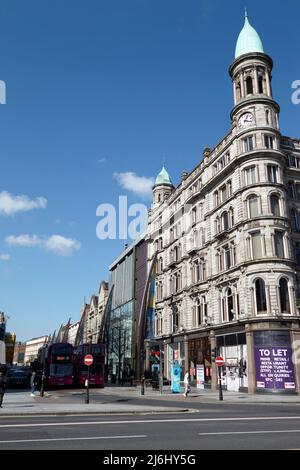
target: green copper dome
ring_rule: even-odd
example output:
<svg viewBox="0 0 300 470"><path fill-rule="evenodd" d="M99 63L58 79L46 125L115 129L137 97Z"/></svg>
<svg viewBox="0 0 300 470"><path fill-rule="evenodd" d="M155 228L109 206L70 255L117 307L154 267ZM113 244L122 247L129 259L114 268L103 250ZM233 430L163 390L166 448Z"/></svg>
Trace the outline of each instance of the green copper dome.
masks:
<svg viewBox="0 0 300 470"><path fill-rule="evenodd" d="M161 171L158 175L155 182L155 186L158 185L168 185L173 186L171 179L168 173L164 167L164 165Z"/></svg>
<svg viewBox="0 0 300 470"><path fill-rule="evenodd" d="M245 23L243 28L239 35L238 40L236 45L235 58L237 58L244 54L255 52L259 52L264 53L263 45L261 40L258 34L254 28L250 25L247 14L246 12L245 19Z"/></svg>

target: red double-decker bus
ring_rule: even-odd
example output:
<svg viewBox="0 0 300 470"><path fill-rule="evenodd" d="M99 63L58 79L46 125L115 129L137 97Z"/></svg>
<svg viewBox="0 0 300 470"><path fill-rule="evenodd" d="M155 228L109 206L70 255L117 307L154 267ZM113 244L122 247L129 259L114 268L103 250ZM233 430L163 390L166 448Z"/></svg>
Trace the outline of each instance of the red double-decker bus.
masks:
<svg viewBox="0 0 300 470"><path fill-rule="evenodd" d="M74 384L80 386L84 386L86 380L88 376L88 368L89 370L89 384L104 388L104 373L105 353L105 349L104 344L100 343L96 344L85 344L78 346L74 347L73 364L74 362ZM87 354L91 354L93 357L93 364L89 367L84 364L84 358Z"/></svg>
<svg viewBox="0 0 300 470"><path fill-rule="evenodd" d="M44 375L44 387L69 386L73 385L74 379L73 352L73 346L68 343L55 343L48 346L46 345L41 348L38 353L37 368L37 375L38 381L40 384Z"/></svg>

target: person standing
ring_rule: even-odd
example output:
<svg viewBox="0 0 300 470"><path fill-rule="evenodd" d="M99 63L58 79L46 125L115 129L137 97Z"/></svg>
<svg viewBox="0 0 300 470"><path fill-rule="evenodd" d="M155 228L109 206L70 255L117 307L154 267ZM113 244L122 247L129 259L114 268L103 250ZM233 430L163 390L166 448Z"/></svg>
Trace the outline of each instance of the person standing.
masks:
<svg viewBox="0 0 300 470"><path fill-rule="evenodd" d="M5 374L3 373L5 372L0 371L0 408L2 408L2 405L7 383Z"/></svg>
<svg viewBox="0 0 300 470"><path fill-rule="evenodd" d="M183 396L187 397L190 391L189 377L189 373L188 370L185 374L184 378L184 382L185 390Z"/></svg>
<svg viewBox="0 0 300 470"><path fill-rule="evenodd" d="M31 376L30 384L31 388L31 396L34 397L35 397L36 383L36 373L34 370Z"/></svg>

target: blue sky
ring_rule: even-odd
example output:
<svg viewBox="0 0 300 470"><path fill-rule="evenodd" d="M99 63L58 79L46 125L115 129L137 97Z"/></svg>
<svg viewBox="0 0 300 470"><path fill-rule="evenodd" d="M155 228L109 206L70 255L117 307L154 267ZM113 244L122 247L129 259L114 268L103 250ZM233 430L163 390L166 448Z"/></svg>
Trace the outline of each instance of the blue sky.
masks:
<svg viewBox="0 0 300 470"><path fill-rule="evenodd" d="M214 146L230 128L229 115L233 105L232 86L227 70L233 59L237 37L243 25L244 0L76 0L1 0L0 5L0 78L7 84L7 104L0 107L1 156L0 161L0 192L5 209L0 210L0 308L10 316L8 327L21 340L51 332L70 317L78 320L84 296L88 299L98 288L100 281L108 278L108 266L122 250L124 241L99 241L96 236L96 207L102 203L116 204L120 195L128 195L130 202L148 202L129 173L134 173L139 177L152 178L160 171L163 159L176 185L182 171L192 169L200 159L205 146ZM300 6L296 0L287 0L283 7L281 2L249 0L247 4L250 20L261 36L265 51L274 58L273 86L274 94L281 107L281 130L283 134L300 137L299 123L300 107L291 103L291 83L300 78L299 62L300 50L299 30Z"/></svg>

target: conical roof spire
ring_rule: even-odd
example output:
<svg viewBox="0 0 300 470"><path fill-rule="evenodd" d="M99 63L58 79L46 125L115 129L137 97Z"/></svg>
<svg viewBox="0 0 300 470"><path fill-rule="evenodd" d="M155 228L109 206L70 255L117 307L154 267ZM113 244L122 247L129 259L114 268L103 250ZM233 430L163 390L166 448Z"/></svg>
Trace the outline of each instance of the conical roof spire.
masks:
<svg viewBox="0 0 300 470"><path fill-rule="evenodd" d="M164 166L163 167L161 171L158 175L155 182L155 186L160 185L168 185L173 186L170 176Z"/></svg>
<svg viewBox="0 0 300 470"><path fill-rule="evenodd" d="M248 14L245 8L245 21L244 26L242 30L239 35L236 46L235 55L235 59L242 55L254 52L259 52L264 53L263 45L259 35L255 29L251 25L248 18Z"/></svg>

